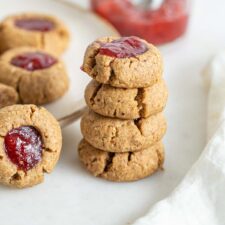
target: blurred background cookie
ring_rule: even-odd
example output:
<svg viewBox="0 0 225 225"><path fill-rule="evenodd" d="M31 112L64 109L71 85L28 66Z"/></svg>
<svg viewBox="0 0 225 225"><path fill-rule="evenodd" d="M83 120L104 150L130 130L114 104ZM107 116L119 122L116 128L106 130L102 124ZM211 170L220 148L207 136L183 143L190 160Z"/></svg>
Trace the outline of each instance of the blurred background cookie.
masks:
<svg viewBox="0 0 225 225"><path fill-rule="evenodd" d="M28 46L42 49L47 51L53 54L58 55L62 54L68 46L69 38L69 32L64 23L55 17L43 14L33 13L25 13L23 14L13 15L6 18L0 25L0 53L12 48L24 46Z"/></svg>
<svg viewBox="0 0 225 225"><path fill-rule="evenodd" d="M43 104L51 102L63 96L68 89L69 85L69 81L67 73L63 62L59 59L45 51L34 48L28 47L21 47L19 48L11 49L7 51L0 56L0 82L11 86L17 90L22 103Z"/></svg>
<svg viewBox="0 0 225 225"><path fill-rule="evenodd" d="M19 98L18 99L18 94L14 88L7 85L1 84L0 82L0 108L2 108L6 106L12 105L17 103Z"/></svg>

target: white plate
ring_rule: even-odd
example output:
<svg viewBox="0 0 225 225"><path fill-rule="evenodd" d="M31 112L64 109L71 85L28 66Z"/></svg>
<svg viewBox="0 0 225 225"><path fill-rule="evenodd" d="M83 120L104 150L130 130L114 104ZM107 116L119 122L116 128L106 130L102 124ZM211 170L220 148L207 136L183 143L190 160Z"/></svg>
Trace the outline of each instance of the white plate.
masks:
<svg viewBox="0 0 225 225"><path fill-rule="evenodd" d="M0 225L22 225L26 224L39 225L122 225L132 221L146 212L151 205L168 194L176 185L193 162L197 158L204 143L203 134L204 108L202 104L204 97L203 93L199 86L196 69L192 52L185 44L182 48L177 48L175 52L169 48L163 50L165 61L165 75L170 91L170 97L166 112L169 123L168 133L165 138L166 156L165 171L157 173L153 176L137 182L127 183L114 183L93 177L83 168L78 159L76 151L78 143L81 138L78 122L63 130L64 145L60 161L52 174L46 176L43 184L28 189L18 190L0 186ZM90 78L79 70L85 48L91 41L100 36L111 35L115 33L112 28L93 15L70 4L48 0L0 0L0 15L1 19L9 14L28 11L34 11L43 12L58 16L69 26L72 36L70 48L64 57L67 65L71 81L70 91L63 98L47 107L57 118L73 111L75 101L82 98L84 89Z"/></svg>

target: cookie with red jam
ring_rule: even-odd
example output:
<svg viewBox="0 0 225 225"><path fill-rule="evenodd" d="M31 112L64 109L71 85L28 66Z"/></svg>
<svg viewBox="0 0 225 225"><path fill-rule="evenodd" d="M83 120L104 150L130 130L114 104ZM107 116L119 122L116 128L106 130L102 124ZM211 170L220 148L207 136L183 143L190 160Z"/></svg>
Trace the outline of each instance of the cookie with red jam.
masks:
<svg viewBox="0 0 225 225"><path fill-rule="evenodd" d="M101 38L97 40L90 44L86 51L84 58L83 64L81 68L85 72L93 78L100 83L107 84L115 87L128 88L139 88L148 87L159 81L162 77L163 69L163 64L161 56L159 50L151 44L137 37L130 36L132 37L124 37L120 38L110 37Z"/></svg>
<svg viewBox="0 0 225 225"><path fill-rule="evenodd" d="M34 105L14 105L0 109L0 183L10 186L21 188L29 187L41 183L44 178L44 173L50 173L54 168L59 158L62 145L62 138L60 126L54 117L45 109L41 107L39 108Z"/></svg>
<svg viewBox="0 0 225 225"><path fill-rule="evenodd" d="M13 15L4 19L0 25L0 54L7 50L13 48L24 46L28 46L42 49L56 55L59 55L63 53L67 47L69 42L69 32L64 23L55 17L43 14L29 13Z"/></svg>
<svg viewBox="0 0 225 225"><path fill-rule="evenodd" d="M51 102L63 96L68 89L69 85L69 81L67 73L64 65L62 61L54 56L45 51L34 48L28 47L21 47L13 49L7 51L0 56L0 82L5 84L11 86L16 89L19 95L21 102L27 104L43 104Z"/></svg>
<svg viewBox="0 0 225 225"><path fill-rule="evenodd" d="M6 106L12 105L17 103L19 99L18 94L15 89L7 85L1 84L0 82L0 108L2 108Z"/></svg>

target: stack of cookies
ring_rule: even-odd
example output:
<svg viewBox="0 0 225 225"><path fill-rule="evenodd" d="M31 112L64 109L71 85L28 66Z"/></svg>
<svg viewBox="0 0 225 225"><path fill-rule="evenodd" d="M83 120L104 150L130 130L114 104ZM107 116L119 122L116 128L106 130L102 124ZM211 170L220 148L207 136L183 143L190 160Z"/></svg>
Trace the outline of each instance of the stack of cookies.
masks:
<svg viewBox="0 0 225 225"><path fill-rule="evenodd" d="M81 130L84 137L80 144L78 149L80 158L84 165L94 176L98 176L113 181L131 181L140 179L150 175L162 167L164 156L163 145L161 141L166 131L166 121L162 113L166 104L168 93L164 80L162 79L163 67L162 60L159 51L152 45L143 40L136 37L130 37L118 38L106 37L97 40L87 47L82 68L84 72L91 76L93 79L88 85L85 92L85 100L90 110L83 117L81 123Z"/></svg>

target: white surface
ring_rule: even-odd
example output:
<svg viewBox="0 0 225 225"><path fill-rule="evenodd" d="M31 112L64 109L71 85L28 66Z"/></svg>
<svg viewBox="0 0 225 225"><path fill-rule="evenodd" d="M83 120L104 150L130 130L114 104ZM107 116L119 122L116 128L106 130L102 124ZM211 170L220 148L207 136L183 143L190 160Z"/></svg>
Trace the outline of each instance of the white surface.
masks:
<svg viewBox="0 0 225 225"><path fill-rule="evenodd" d="M164 224L179 225L224 225L225 217L225 203L224 199L225 185L225 101L225 51L215 57L206 68L204 76L209 89L208 100L208 108L207 131L210 136L214 135L204 150L199 159L187 174L182 182L169 197L156 204L146 216L137 220L133 225L160 225Z"/></svg>
<svg viewBox="0 0 225 225"><path fill-rule="evenodd" d="M225 31L222 27L222 23L225 19L224 9L225 1L219 0L215 1L205 0L197 0L193 7L189 31L183 39L174 44L162 48L165 62L165 76L170 92L169 100L166 111L169 127L165 138L166 154L165 171L156 174L149 178L133 183L113 183L92 177L83 168L76 157L76 147L81 137L78 123L71 126L63 131L64 141L64 147L61 158L57 167L51 175L47 175L44 183L31 189L17 190L0 187L0 216L2 224L19 225L30 223L34 225L64 224L69 225L122 225L135 220L146 213L153 204L167 196L178 184L187 171L199 156L205 144L206 98L206 94L203 89L200 74L203 66L211 55L225 46ZM62 100L57 103L60 107L54 106L50 107L56 116L69 112L73 107L73 100L79 99L89 78L78 70L81 63L84 47L79 41L94 38L96 26L76 26L78 18L82 17L66 10L62 7L51 7L48 0L30 0L28 4L21 4L26 0L0 0L0 15L3 16L10 12L14 12L24 7L24 10L40 10L56 14L67 22L74 31L74 40L73 45L77 47L72 54L72 49L65 57L69 70L70 75L74 80L72 88L75 97L67 102ZM87 1L81 1L84 5Z"/></svg>
<svg viewBox="0 0 225 225"><path fill-rule="evenodd" d="M206 87L209 88L208 106L207 121L208 121L207 126L207 133L208 139L212 137L219 125L220 126L221 125L221 121L225 118L225 85L225 53L221 53L214 57L206 67L204 71L203 75L205 79Z"/></svg>

